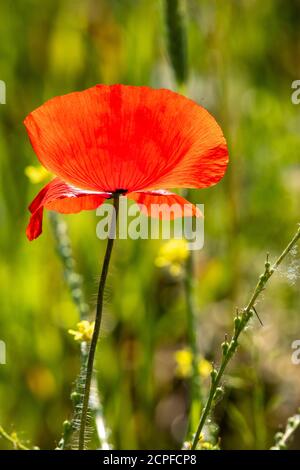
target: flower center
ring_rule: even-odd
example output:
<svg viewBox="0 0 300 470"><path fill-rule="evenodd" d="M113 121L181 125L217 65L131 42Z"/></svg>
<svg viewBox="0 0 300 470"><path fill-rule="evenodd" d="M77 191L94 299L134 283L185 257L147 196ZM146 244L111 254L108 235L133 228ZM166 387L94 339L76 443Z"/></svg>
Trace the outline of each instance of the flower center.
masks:
<svg viewBox="0 0 300 470"><path fill-rule="evenodd" d="M125 195L128 191L127 189L118 189L114 191L113 194Z"/></svg>

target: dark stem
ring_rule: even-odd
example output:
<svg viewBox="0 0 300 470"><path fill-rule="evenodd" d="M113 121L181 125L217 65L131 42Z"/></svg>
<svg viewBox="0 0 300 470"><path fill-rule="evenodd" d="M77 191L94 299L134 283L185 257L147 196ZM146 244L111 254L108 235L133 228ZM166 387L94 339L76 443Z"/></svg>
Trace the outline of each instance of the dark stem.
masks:
<svg viewBox="0 0 300 470"><path fill-rule="evenodd" d="M112 217L109 236L108 240L101 273L98 291L96 310L96 314L94 330L89 352L87 363L83 402L80 422L78 450L84 450L85 434L87 416L89 405L89 401L95 354L100 331L102 317L103 305L104 290L107 277L109 264L110 260L116 232L116 227L119 208L119 198L120 194L114 194L113 198L114 204L114 213Z"/></svg>

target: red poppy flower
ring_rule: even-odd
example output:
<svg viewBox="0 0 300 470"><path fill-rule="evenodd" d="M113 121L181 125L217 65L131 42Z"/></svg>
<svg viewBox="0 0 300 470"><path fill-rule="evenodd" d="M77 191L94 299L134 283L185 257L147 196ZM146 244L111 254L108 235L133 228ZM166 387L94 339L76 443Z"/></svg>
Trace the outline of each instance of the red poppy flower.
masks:
<svg viewBox="0 0 300 470"><path fill-rule="evenodd" d="M224 175L228 161L228 153L225 139L220 128L213 117L202 107L189 99L168 90L119 85L98 85L87 90L53 98L27 116L24 122L33 147L41 163L57 177L43 188L31 204L29 208L32 214L27 230L29 241L39 236L42 231L43 208L64 213L72 213L95 208L117 191L149 208L152 203L187 204L186 200L175 194L159 189L182 188L204 188L217 183ZM195 206L190 205L192 215L199 215Z"/></svg>

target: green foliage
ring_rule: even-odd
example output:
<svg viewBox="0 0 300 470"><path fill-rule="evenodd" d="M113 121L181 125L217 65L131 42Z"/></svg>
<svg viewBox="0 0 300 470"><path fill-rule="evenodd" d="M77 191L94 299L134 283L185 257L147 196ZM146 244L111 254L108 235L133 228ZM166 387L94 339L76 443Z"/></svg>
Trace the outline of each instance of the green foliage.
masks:
<svg viewBox="0 0 300 470"><path fill-rule="evenodd" d="M220 363L229 345L220 350L225 331L230 331L234 306L243 304L260 268L265 252L279 253L299 219L300 172L299 161L300 140L299 131L300 107L291 103L291 82L300 78L297 58L299 4L280 0L226 2L191 0L185 2L186 13L184 22L175 7L180 1L84 0L78 3L67 0L17 0L0 4L0 77L7 85L6 105L0 105L0 337L7 344L7 365L0 365L0 423L9 434L16 429L21 443L35 443L41 448L53 448L58 445L64 420L72 417L70 394L80 368L79 348L67 331L76 327L79 315L65 282L49 220L45 219L43 237L29 244L24 236L28 217L27 206L41 186L31 184L24 174L25 166L38 164L21 123L28 112L50 97L90 86L98 82L113 83L119 82L176 89L164 43L167 34L176 53L172 59L178 83L187 80L187 58L184 29L187 35L189 76L185 92L217 117L230 144L230 168L224 180L214 188L191 192L193 201L205 203L205 247L195 257L198 349L203 357ZM182 279L154 266L162 242L121 240L116 243L108 282L102 335L97 358L98 381L111 441L117 448L179 448L185 436L187 415L186 379L177 377L174 353L187 345L188 328ZM267 448L273 445L273 435L299 405L300 388L298 367L291 363L291 342L299 337L299 280L297 276L298 254L291 254L271 284L259 310L264 325L262 329L254 316L226 377L226 395L217 405L215 418L220 424L221 448ZM75 257L89 308L93 313L101 260L106 246L95 235L97 219L93 212L66 216ZM177 33L171 37L164 25L167 6ZM209 378L201 377L203 392L208 392ZM1 439L0 448L11 448L11 443ZM291 268L295 275L293 286L290 280ZM295 435L294 445L299 448L299 440Z"/></svg>

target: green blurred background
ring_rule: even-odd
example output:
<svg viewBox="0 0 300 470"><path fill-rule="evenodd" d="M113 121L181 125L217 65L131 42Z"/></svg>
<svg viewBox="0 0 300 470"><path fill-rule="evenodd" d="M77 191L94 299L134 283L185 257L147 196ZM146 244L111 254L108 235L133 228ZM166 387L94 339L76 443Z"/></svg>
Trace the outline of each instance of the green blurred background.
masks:
<svg viewBox="0 0 300 470"><path fill-rule="evenodd" d="M0 77L7 85L6 105L0 105L0 254L0 337L7 345L7 365L0 365L0 422L8 432L16 431L25 442L47 449L54 448L60 437L63 420L71 414L70 392L79 369L79 347L67 330L76 326L78 315L65 282L49 221L45 218L43 236L30 244L24 235L28 217L27 206L43 183L34 186L24 174L25 167L38 164L21 122L25 116L48 98L101 83L120 83L177 89L168 55L163 0L6 0L0 6ZM267 250L273 258L283 248L299 222L300 164L300 107L291 103L291 83L300 77L300 3L296 0L241 0L237 1L187 0L185 4L188 41L189 76L185 93L213 113L224 130L230 149L230 169L220 184L210 189L193 192L193 201L205 204L205 247L196 256L196 287L199 346L203 358L218 363L224 332L230 332L235 306L244 304L262 268ZM108 284L103 326L97 366L100 392L111 443L118 449L179 448L184 437L187 416L188 378L179 376L174 352L186 347L187 329L182 278L154 265L163 241L127 241L116 242ZM258 307L265 327L253 320L225 379L226 395L214 414L220 430L222 448L260 449L272 446L274 433L300 405L300 367L291 363L291 342L300 338L299 256L294 253L270 284ZM66 216L78 272L82 274L86 298L93 311L101 260L105 246L95 235L97 220L94 212ZM204 394L209 382L204 371L201 378ZM10 447L0 438L0 449ZM300 436L293 445L300 447Z"/></svg>

